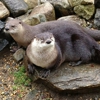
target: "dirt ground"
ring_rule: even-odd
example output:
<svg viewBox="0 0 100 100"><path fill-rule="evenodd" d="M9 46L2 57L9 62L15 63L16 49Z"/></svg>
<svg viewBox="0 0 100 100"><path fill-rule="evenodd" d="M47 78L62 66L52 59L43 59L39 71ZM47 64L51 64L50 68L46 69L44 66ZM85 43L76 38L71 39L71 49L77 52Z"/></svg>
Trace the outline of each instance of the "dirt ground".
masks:
<svg viewBox="0 0 100 100"><path fill-rule="evenodd" d="M20 63L16 63L13 58L12 56L13 52L12 54L9 50L9 47L7 47L7 48L0 52L0 100L22 100L22 98L32 89L29 87L23 86L19 87L15 87L14 81L15 79L14 80L14 75L13 73L18 70L18 67L21 66L21 61Z"/></svg>
<svg viewBox="0 0 100 100"><path fill-rule="evenodd" d="M14 81L14 77L13 72L17 71L19 66L23 65L22 64L22 62L18 63L16 63L13 59L12 54L14 54L9 51L9 47L7 47L7 48L0 52L0 100L23 100L23 99L26 95L28 93L31 91L31 87L27 87L25 86L17 87L15 90L14 85L15 87ZM53 92L48 89L42 85L38 86L37 84L35 88L34 86L33 88L38 90L38 95L43 97L42 99L40 98L35 99L38 100L100 100L100 92L93 93L87 94L67 94L63 95L56 93Z"/></svg>

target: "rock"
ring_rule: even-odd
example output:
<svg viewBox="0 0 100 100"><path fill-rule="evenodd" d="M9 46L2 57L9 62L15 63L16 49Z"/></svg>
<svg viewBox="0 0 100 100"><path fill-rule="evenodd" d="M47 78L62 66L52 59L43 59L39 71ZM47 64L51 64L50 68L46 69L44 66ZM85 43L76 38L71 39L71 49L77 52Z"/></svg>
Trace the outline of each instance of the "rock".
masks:
<svg viewBox="0 0 100 100"><path fill-rule="evenodd" d="M100 0L94 0L94 3L96 8L100 8Z"/></svg>
<svg viewBox="0 0 100 100"><path fill-rule="evenodd" d="M24 55L25 55L25 51L24 50L20 48L20 49L17 50L13 55L14 58L16 62L17 62L23 59Z"/></svg>
<svg viewBox="0 0 100 100"><path fill-rule="evenodd" d="M33 16L25 15L18 17L18 19L19 19L26 23L30 25L36 25L43 22L46 22L47 20L44 14L37 14Z"/></svg>
<svg viewBox="0 0 100 100"><path fill-rule="evenodd" d="M82 17L86 19L87 20L89 20L93 15L95 11L94 0L69 0L69 2L72 8L73 7L74 7L74 11L77 15Z"/></svg>
<svg viewBox="0 0 100 100"><path fill-rule="evenodd" d="M81 4L85 5L90 4L94 4L94 0L82 0Z"/></svg>
<svg viewBox="0 0 100 100"><path fill-rule="evenodd" d="M0 51L4 49L9 43L8 40L6 40L5 34L3 32L4 24L5 26L4 21L3 23L0 19Z"/></svg>
<svg viewBox="0 0 100 100"><path fill-rule="evenodd" d="M100 9L96 9L96 12L94 20L94 24L99 30L100 28Z"/></svg>
<svg viewBox="0 0 100 100"><path fill-rule="evenodd" d="M36 90L34 90L30 92L25 96L26 97L22 100L38 100L38 97L39 96L40 98L39 92ZM37 97L37 92L38 94L38 96Z"/></svg>
<svg viewBox="0 0 100 100"><path fill-rule="evenodd" d="M73 7L77 6L81 4L87 5L85 4L94 4L94 0L68 0L68 1L72 8Z"/></svg>
<svg viewBox="0 0 100 100"><path fill-rule="evenodd" d="M58 99L57 95L55 93L51 93L50 91L48 92L47 89L45 87L43 87L43 85L40 86L38 85L36 89L36 86L34 87L35 89L34 89L27 94L26 94L25 98L23 98L22 100L62 100L62 99ZM53 95L55 95L55 97L52 97ZM63 100L67 100L67 99L63 99ZM39 87L39 89L37 89ZM50 92L50 93L49 92ZM60 95L59 95L60 96ZM62 95L61 96L62 96ZM69 100L69 99L68 99Z"/></svg>
<svg viewBox="0 0 100 100"><path fill-rule="evenodd" d="M87 64L81 65L74 67L69 66L67 63L63 63L65 64L62 64L59 68L54 71L53 70L47 78L41 78L40 74L41 70L36 70L35 74L33 76L33 81L39 84L43 83L44 85L57 92L64 93L62 92L71 93L86 93L95 91L99 91L100 83L100 65L91 63L92 64Z"/></svg>
<svg viewBox="0 0 100 100"><path fill-rule="evenodd" d="M0 39L1 39L5 38L5 34L3 32L4 25L5 25L3 21L0 20Z"/></svg>
<svg viewBox="0 0 100 100"><path fill-rule="evenodd" d="M61 17L57 20L63 20L67 21L65 20L74 21L78 24L84 27L86 27L86 21L85 20L81 18L76 15L68 15L70 16Z"/></svg>
<svg viewBox="0 0 100 100"><path fill-rule="evenodd" d="M31 25L31 24L30 20L29 15L31 11L30 10L25 14L17 17L17 18L22 21L30 25Z"/></svg>
<svg viewBox="0 0 100 100"><path fill-rule="evenodd" d="M32 17L37 15L38 14L39 15L44 14L47 20L48 21L55 20L55 14L54 7L52 6L53 5L48 2L45 3L37 6L32 10L32 11L29 17L31 17L32 19Z"/></svg>
<svg viewBox="0 0 100 100"><path fill-rule="evenodd" d="M93 4L89 4L87 5L79 5L74 7L74 11L77 15L82 17L86 19L87 20L88 20L93 16L95 9L94 5Z"/></svg>
<svg viewBox="0 0 100 100"><path fill-rule="evenodd" d="M64 16L66 16L73 13L73 11L70 5L69 4L68 0L41 0L41 3L47 2L48 1L54 6L57 19L58 18Z"/></svg>
<svg viewBox="0 0 100 100"><path fill-rule="evenodd" d="M13 17L16 17L21 15L27 12L28 8L27 4L23 1L25 0L1 0L7 7L11 13Z"/></svg>
<svg viewBox="0 0 100 100"><path fill-rule="evenodd" d="M6 39L0 39L0 51L4 49L9 43Z"/></svg>
<svg viewBox="0 0 100 100"><path fill-rule="evenodd" d="M0 20L0 31L4 28L4 24L5 25L3 21Z"/></svg>
<svg viewBox="0 0 100 100"><path fill-rule="evenodd" d="M44 14L37 14L33 16L30 16L28 17L28 20L26 21L27 23L30 22L30 25L36 25L43 22L46 22L47 21L46 16ZM27 21L29 21L27 22Z"/></svg>
<svg viewBox="0 0 100 100"><path fill-rule="evenodd" d="M24 15L18 17L18 19L19 19L26 23L30 25L34 25L38 24L42 22L46 22L48 19L48 21L53 20L55 20L55 14L53 6L48 2L44 3L46 4L42 4L40 5L35 7L32 11L33 12L29 11Z"/></svg>
<svg viewBox="0 0 100 100"><path fill-rule="evenodd" d="M0 4L0 19L2 19L8 17L10 13L9 11L1 1Z"/></svg>
<svg viewBox="0 0 100 100"><path fill-rule="evenodd" d="M29 8L30 9L31 9L38 5L38 0L24 0L27 4Z"/></svg>
<svg viewBox="0 0 100 100"><path fill-rule="evenodd" d="M82 0L68 0L70 5L72 6L70 7L74 7L80 4L81 4Z"/></svg>
<svg viewBox="0 0 100 100"><path fill-rule="evenodd" d="M0 20L0 39L5 39L2 41L6 41L11 42L13 40L11 36L9 35L11 34L5 34L3 30L5 25L5 23L4 22ZM4 47L6 47L5 45Z"/></svg>
<svg viewBox="0 0 100 100"><path fill-rule="evenodd" d="M54 5L56 15L57 17L66 16L74 13L73 12L73 11L67 0L66 1L64 0L60 1L53 2L53 7Z"/></svg>

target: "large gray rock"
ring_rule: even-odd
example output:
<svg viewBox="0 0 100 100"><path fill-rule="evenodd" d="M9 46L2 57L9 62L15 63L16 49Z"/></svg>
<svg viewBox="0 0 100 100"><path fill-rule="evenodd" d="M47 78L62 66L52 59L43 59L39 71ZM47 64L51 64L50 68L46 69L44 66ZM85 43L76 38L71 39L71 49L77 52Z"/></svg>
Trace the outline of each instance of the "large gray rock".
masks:
<svg viewBox="0 0 100 100"><path fill-rule="evenodd" d="M3 24L5 23L0 20L0 31L3 29L5 24Z"/></svg>
<svg viewBox="0 0 100 100"><path fill-rule="evenodd" d="M57 17L66 16L73 13L73 11L68 1L69 0L41 0L41 3L47 2L48 1L54 6L56 15Z"/></svg>
<svg viewBox="0 0 100 100"><path fill-rule="evenodd" d="M3 29L4 29L4 26L5 26L5 22L2 21L0 20L0 38L1 40L0 41L2 41L1 43L6 44L6 43L9 44L6 42L6 40L10 42L13 40L12 37L10 36L10 34L6 34L6 33L5 34ZM2 41L2 39L7 39ZM6 43L3 43L3 41L6 42ZM6 45L4 47L6 47Z"/></svg>
<svg viewBox="0 0 100 100"><path fill-rule="evenodd" d="M26 14L21 16L20 16L17 18L28 24L34 26L32 25L36 25L40 23L45 22L47 21L46 16L43 14L37 14L33 16L30 16Z"/></svg>
<svg viewBox="0 0 100 100"><path fill-rule="evenodd" d="M32 13L31 10L28 14L27 12L26 14L19 17L18 18L22 20L24 22L30 25L34 25L39 24L39 23L48 21L55 20L55 14L54 7L52 6L53 5L48 2L45 3L37 6L32 10Z"/></svg>
<svg viewBox="0 0 100 100"><path fill-rule="evenodd" d="M0 4L0 19L2 19L8 17L10 13L9 11L1 1Z"/></svg>
<svg viewBox="0 0 100 100"><path fill-rule="evenodd" d="M28 8L27 4L23 1L25 0L1 0L7 7L13 16L14 17L16 17L25 13L26 11L27 13Z"/></svg>
<svg viewBox="0 0 100 100"><path fill-rule="evenodd" d="M34 90L30 92L25 96L25 98L21 100L39 100L40 95L39 94L38 90ZM38 97L36 96L38 93Z"/></svg>
<svg viewBox="0 0 100 100"><path fill-rule="evenodd" d="M29 16L30 17L36 16L38 14L39 15L44 14L47 20L48 21L55 20L55 13L54 8L51 3L47 2L46 3L39 5L34 8Z"/></svg>
<svg viewBox="0 0 100 100"><path fill-rule="evenodd" d="M4 49L9 43L5 38L5 34L3 32L4 24L5 26L4 21L3 23L0 19L0 51Z"/></svg>
<svg viewBox="0 0 100 100"><path fill-rule="evenodd" d="M4 21L3 23L0 19L0 37L1 39L5 38L5 34L3 32L4 24L5 26Z"/></svg>
<svg viewBox="0 0 100 100"><path fill-rule="evenodd" d="M42 22L51 21L51 20L55 20L55 13L54 8L51 3L47 2L45 3L37 6L31 11L32 10L29 11L24 15L18 17L18 19L19 19L26 23L30 25L36 25Z"/></svg>
<svg viewBox="0 0 100 100"><path fill-rule="evenodd" d="M6 39L0 39L0 51L4 49L9 43Z"/></svg>
<svg viewBox="0 0 100 100"><path fill-rule="evenodd" d="M41 78L40 73L40 71L36 71L33 77L34 82L38 82L39 84L43 83L43 84L51 89L52 89L57 92L61 92L74 93L86 93L99 90L100 86L100 65L91 63L92 64L87 64L81 65L74 67L69 66L67 63L64 63L64 64L59 67L59 68L54 71L53 70L47 78Z"/></svg>
<svg viewBox="0 0 100 100"><path fill-rule="evenodd" d="M85 19L83 19L76 15L70 15L68 16L61 17L57 20L63 20L67 21L65 20L72 21L73 21L80 25L84 27L86 27L86 23Z"/></svg>
<svg viewBox="0 0 100 100"><path fill-rule="evenodd" d="M96 12L94 20L94 24L99 30L100 28L100 9L96 9Z"/></svg>
<svg viewBox="0 0 100 100"><path fill-rule="evenodd" d="M25 51L21 48L17 50L13 55L14 58L16 62L17 62L23 59L25 55Z"/></svg>

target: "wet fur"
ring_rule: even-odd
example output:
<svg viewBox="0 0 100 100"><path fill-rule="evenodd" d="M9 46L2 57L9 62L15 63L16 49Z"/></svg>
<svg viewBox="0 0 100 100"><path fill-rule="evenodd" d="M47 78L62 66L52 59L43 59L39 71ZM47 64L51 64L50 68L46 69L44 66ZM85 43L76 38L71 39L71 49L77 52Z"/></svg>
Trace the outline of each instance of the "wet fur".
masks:
<svg viewBox="0 0 100 100"><path fill-rule="evenodd" d="M72 62L71 65L73 66L78 65L82 63L87 63L91 61L95 61L99 62L100 60L100 45L94 40L100 40L100 31L96 30L92 30L90 29L84 28L73 22L69 21L49 21L51 22L47 22L39 24L34 26L30 26L22 22L17 24L16 23L16 27L20 24L22 26L23 30L21 34L20 35L18 31L15 35L13 33L13 36L11 35L15 40L17 42L21 45L25 47L27 47L31 42L35 35L40 34L42 35L43 33L48 31L48 32L52 33L56 41L56 49L58 53L58 56L56 60L55 59L51 68L59 66L65 61ZM6 28L8 24L10 30L10 25L13 24L14 20L18 22L18 20L17 19L13 19L10 23L9 20L5 27ZM29 69L32 74L32 68L33 67L29 66L30 69ZM27 52L30 52L30 49L28 49ZM33 62L28 61L29 64ZM48 69L49 67L49 66L45 68ZM20 37L20 40L17 39ZM20 27L19 30L20 32Z"/></svg>
<svg viewBox="0 0 100 100"><path fill-rule="evenodd" d="M9 18L8 19L8 20L5 25L5 29L4 29L5 33L6 33L10 34L17 43L22 46L26 48L31 42L33 38L35 35L40 33L47 32L47 31L53 33L54 36L58 34L60 34L64 36L65 35L71 34L69 35L80 33L78 34L85 33L83 34L88 34L94 38L96 40L100 40L100 31L96 30L93 30L81 27L81 26L74 22L68 21L59 21L61 20L56 21L52 21L46 22L33 26L28 25L24 23L17 19ZM15 31L16 28L16 32L14 34L9 31L12 31L14 30ZM5 31L8 27L9 30L7 31ZM16 26L14 27L12 29L12 26Z"/></svg>
<svg viewBox="0 0 100 100"><path fill-rule="evenodd" d="M62 63L66 61L71 63L69 64L72 66L80 65L78 64L85 63L90 63L88 62L92 61L100 63L100 45L91 37L83 32L84 33L79 34L81 33L73 34L75 33L71 34L66 34L65 32L64 36L60 34L58 34L54 35L55 41L55 47L54 51L56 49L57 52L56 52L58 56L54 60L49 66L44 67L44 69L47 69L59 67ZM33 50L32 52L30 49L32 45L29 45L27 49L27 54L28 58L33 54L31 53L35 51ZM40 34L40 37L42 37L48 34L48 32L47 32ZM49 49L47 49L48 51L48 53L45 53L45 57L46 55L48 60L49 60L49 56L47 56L49 52ZM34 62L31 62L33 61L29 59L29 62L30 60L31 64L34 64ZM52 52L52 56L56 56L53 53L55 52ZM31 73L34 71L30 70ZM38 56L40 56L39 54ZM37 60L38 62L38 59Z"/></svg>
<svg viewBox="0 0 100 100"><path fill-rule="evenodd" d="M31 43L27 48L26 53L30 61L31 62L36 65L38 66L42 66L41 67L46 69L47 67L47 69L53 66L55 62L53 62L57 59L58 55L57 57L58 53L58 50L56 48L55 39L51 36L53 35L46 33L48 34L36 35L35 37L32 41ZM50 41L50 43L49 44L45 42Z"/></svg>
<svg viewBox="0 0 100 100"><path fill-rule="evenodd" d="M42 68L46 69L45 72L46 74L41 75L44 77L45 75L45 78L48 74L48 71L50 74L49 70L50 72L50 69L52 69L56 68L60 66L63 60L62 59L62 54L59 47L55 41L55 40L52 33L46 32L42 34L39 34L35 35L35 36L30 45L27 47L26 52L27 57L28 65L27 69L28 73L33 74L35 66L38 66ZM48 41L50 41L50 44L45 43Z"/></svg>

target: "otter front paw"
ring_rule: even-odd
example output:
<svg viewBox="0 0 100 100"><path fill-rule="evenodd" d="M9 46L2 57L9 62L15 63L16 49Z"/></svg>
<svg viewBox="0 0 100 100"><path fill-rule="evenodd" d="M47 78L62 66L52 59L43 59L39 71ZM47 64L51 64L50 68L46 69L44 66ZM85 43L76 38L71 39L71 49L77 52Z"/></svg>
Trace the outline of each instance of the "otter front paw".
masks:
<svg viewBox="0 0 100 100"><path fill-rule="evenodd" d="M40 72L39 76L42 78L47 78L49 76L50 72L50 70L44 69L41 71Z"/></svg>
<svg viewBox="0 0 100 100"><path fill-rule="evenodd" d="M28 63L28 67L27 70L29 75L33 75L35 71L35 67L29 64Z"/></svg>
<svg viewBox="0 0 100 100"><path fill-rule="evenodd" d="M10 51L14 53L21 47L15 43L12 43L10 47Z"/></svg>
<svg viewBox="0 0 100 100"><path fill-rule="evenodd" d="M69 65L75 67L73 66L77 66L81 64L82 62L83 61L78 61L76 62L70 62Z"/></svg>

